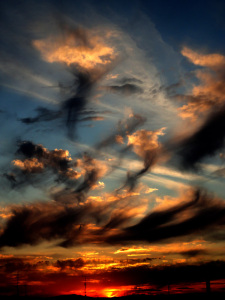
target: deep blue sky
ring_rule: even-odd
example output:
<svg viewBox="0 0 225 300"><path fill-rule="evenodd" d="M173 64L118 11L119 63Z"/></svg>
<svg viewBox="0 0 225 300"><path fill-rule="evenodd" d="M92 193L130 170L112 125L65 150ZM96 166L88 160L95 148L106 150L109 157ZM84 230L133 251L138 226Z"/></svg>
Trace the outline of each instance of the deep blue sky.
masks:
<svg viewBox="0 0 225 300"><path fill-rule="evenodd" d="M130 19L135 18L139 11L141 11L148 15L161 34L163 39L178 49L185 43L191 44L195 47L207 48L210 51L216 51L223 52L225 49L224 43L225 29L225 22L224 18L225 10L225 2L222 0L205 0L191 1L186 0L182 1L176 0L149 0L131 1L127 0L115 1L107 1L102 0L98 1L88 1L100 11L107 16L112 12L119 15L121 18ZM60 6L63 8L63 1ZM76 3L79 7L79 2Z"/></svg>

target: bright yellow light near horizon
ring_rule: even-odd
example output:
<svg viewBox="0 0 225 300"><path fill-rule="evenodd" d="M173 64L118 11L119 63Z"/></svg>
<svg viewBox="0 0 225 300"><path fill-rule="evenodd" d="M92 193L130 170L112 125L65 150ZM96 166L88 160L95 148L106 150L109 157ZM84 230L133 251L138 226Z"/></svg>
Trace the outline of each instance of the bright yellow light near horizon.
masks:
<svg viewBox="0 0 225 300"><path fill-rule="evenodd" d="M116 289L105 289L104 292L104 296L108 298L111 298L119 296L118 295L118 291L120 290Z"/></svg>

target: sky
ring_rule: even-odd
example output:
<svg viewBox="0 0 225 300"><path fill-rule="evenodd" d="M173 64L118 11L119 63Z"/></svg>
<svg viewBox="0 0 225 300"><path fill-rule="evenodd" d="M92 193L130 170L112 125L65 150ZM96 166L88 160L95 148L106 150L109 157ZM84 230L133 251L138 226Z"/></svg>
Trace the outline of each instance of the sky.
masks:
<svg viewBox="0 0 225 300"><path fill-rule="evenodd" d="M0 129L0 295L65 295L74 294L103 297L111 297L138 294L205 292L209 280L213 291L223 291L225 286L224 261L225 237L225 195L224 188L225 166L224 132L225 124L225 35L224 1L165 1L161 0L117 1L10 1L0 2Z"/></svg>

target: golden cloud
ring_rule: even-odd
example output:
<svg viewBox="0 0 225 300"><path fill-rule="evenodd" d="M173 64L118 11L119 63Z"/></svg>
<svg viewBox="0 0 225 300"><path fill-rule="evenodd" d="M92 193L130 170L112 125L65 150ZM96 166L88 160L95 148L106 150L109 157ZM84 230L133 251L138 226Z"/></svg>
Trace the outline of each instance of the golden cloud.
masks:
<svg viewBox="0 0 225 300"><path fill-rule="evenodd" d="M155 150L160 146L160 143L158 141L158 136L161 136L165 134L163 131L167 128L164 127L160 129L155 131L149 131L142 129L143 130L139 130L134 133L130 135L127 135L128 139L128 145L133 145L134 152L141 157L145 157L145 153L148 151Z"/></svg>
<svg viewBox="0 0 225 300"><path fill-rule="evenodd" d="M182 106L179 110L179 115L183 118L188 118L194 120L200 115L205 115L213 109L218 108L225 103L225 78L224 74L225 62L225 56L218 54L209 54L207 55L196 52L186 47L181 51L183 56L187 57L194 65L205 67L205 69L197 70L195 74L197 78L200 82L200 84L193 87L190 95L178 95L177 98L188 102L188 104Z"/></svg>
<svg viewBox="0 0 225 300"><path fill-rule="evenodd" d="M44 164L41 162L36 158L32 158L30 159L26 159L23 161L19 160L15 160L11 162L17 167L29 173L33 173L40 172L44 169Z"/></svg>
<svg viewBox="0 0 225 300"><path fill-rule="evenodd" d="M220 66L225 64L225 58L223 55L219 54L208 54L204 55L190 49L191 48L184 47L181 52L183 56L187 57L192 63L196 65L208 67L213 68Z"/></svg>
<svg viewBox="0 0 225 300"><path fill-rule="evenodd" d="M68 31L62 36L55 36L49 37L43 40L33 40L33 46L41 52L43 59L50 63L57 62L64 63L68 65L75 64L85 69L91 69L98 65L105 65L111 63L115 56L115 50L111 46L107 45L106 41L110 36L106 31L104 35L100 35L97 31L93 30L88 31L83 29L77 29L72 31Z"/></svg>

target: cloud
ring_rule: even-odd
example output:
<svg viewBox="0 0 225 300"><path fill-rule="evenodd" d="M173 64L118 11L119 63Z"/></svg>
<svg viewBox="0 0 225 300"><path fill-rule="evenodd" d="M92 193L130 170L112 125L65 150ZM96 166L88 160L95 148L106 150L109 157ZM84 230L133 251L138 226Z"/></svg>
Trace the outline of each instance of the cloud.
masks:
<svg viewBox="0 0 225 300"><path fill-rule="evenodd" d="M86 117L81 119L81 121L103 121L105 118L101 116L93 116L91 117Z"/></svg>
<svg viewBox="0 0 225 300"><path fill-rule="evenodd" d="M131 294L136 290L137 284L140 288L140 293L144 292L148 294L155 292L167 292L168 284L175 286L170 287L176 289L178 284L178 289L182 289L184 283L186 289L190 287L195 291L194 283L202 284L201 287L205 289L205 281L210 280L213 284L217 280L224 279L224 268L225 262L222 260L210 261L203 263L188 264L184 263L154 266L154 258L130 259L123 261L123 265L112 264L107 266L108 262L98 261L101 266L100 270L96 264L96 261L91 262L85 261L81 258L52 261L47 260L43 257L25 258L4 257L0 259L1 271L0 269L1 289L2 293L8 295L15 295L17 286L15 280L19 267L19 288L20 296L26 294L24 290L24 284L28 287L29 295L38 295L43 292L48 295L79 293L83 293L84 277L86 273L83 267L90 267L89 274L86 279L88 295L92 295L91 291L96 289L96 282L98 285L98 295L105 295L105 291L113 290L118 293L118 291Z"/></svg>
<svg viewBox="0 0 225 300"><path fill-rule="evenodd" d="M211 156L217 153L224 145L224 139L225 135L224 131L225 121L225 108L223 105L219 111L213 112L209 115L203 124L193 133L187 137L184 137L181 141L175 142L173 148L175 153L177 153L180 158L180 163L182 168L187 169L191 169L195 168L197 163L201 162L202 160L208 156Z"/></svg>
<svg viewBox="0 0 225 300"><path fill-rule="evenodd" d="M86 152L84 152L81 158L71 158L69 151L61 149L49 150L41 145L37 145L30 141L22 141L24 142L19 142L16 154L21 157L12 161L14 173L10 172L4 173L4 177L11 183L12 187L19 187L25 185L43 183L48 179L48 183L53 183L59 187L51 191L51 185L49 190L50 194L56 201L68 202L75 201L84 201L86 198L86 194L91 190L104 188L104 183L99 180L106 175L108 168L107 163L96 159ZM63 183L63 187L59 185Z"/></svg>
<svg viewBox="0 0 225 300"><path fill-rule="evenodd" d="M84 177L84 181L75 189L75 193L80 197L82 198L84 194L88 192L92 187L93 189L99 179L104 176L108 169L106 164L100 162L95 159L92 158L88 153L84 153L83 158L82 160L78 160L78 166L82 168L85 172Z"/></svg>
<svg viewBox="0 0 225 300"><path fill-rule="evenodd" d="M134 152L138 155L143 158L145 158L146 154L146 152L152 151L159 148L160 147L160 143L158 141L158 136L161 136L165 134L164 131L166 129L165 127L155 131L148 131L143 129L139 130L134 133L130 135L127 135L128 139L128 145L132 145Z"/></svg>
<svg viewBox="0 0 225 300"><path fill-rule="evenodd" d="M80 224L84 222L85 218L91 219L94 218L95 213L100 212L100 208L93 208L91 205L70 207L52 203L36 203L32 205L22 206L18 206L12 209L13 216L9 218L4 230L0 237L0 243L1 247L6 246L16 247L24 244L35 245L45 240L70 239L72 236L74 242L82 232L80 229Z"/></svg>
<svg viewBox="0 0 225 300"><path fill-rule="evenodd" d="M84 244L100 243L104 244L108 234L120 227L131 223L132 219L142 215L146 209L146 203L140 199L138 202L137 197L126 194L117 197L113 194L105 194L104 201L99 201L94 197L90 197L85 201L80 204L77 200L82 192L72 192L69 190L68 195L64 189L59 196L55 195L54 201L44 202L36 202L24 205L10 206L7 212L8 216L1 225L0 243L0 247L8 246L13 247L18 247L22 245L38 245L45 241L51 241L59 246L67 248Z"/></svg>
<svg viewBox="0 0 225 300"><path fill-rule="evenodd" d="M143 83L143 81L134 77L123 77L117 81L122 84L132 83L136 83L141 84Z"/></svg>
<svg viewBox="0 0 225 300"><path fill-rule="evenodd" d="M180 264L169 266L148 267L144 266L140 266L135 268L126 268L119 270L115 270L113 277L117 279L122 285L127 284L140 284L152 282L150 283L158 286L159 290L161 290L162 286L168 286L168 284L173 284L193 282L204 282L210 278L210 280L215 280L220 278L224 278L223 267L224 269L224 261L212 261L207 263L187 265L188 264Z"/></svg>
<svg viewBox="0 0 225 300"><path fill-rule="evenodd" d="M73 186L73 190L79 183L78 179L83 176L84 176L85 172L82 168L77 166L77 160L72 159L68 150L59 149L49 150L40 144L35 144L30 141L21 141L23 142L18 142L16 156L11 162L11 166L2 176L6 179L5 184L8 180L8 187L10 183L11 188L22 191L29 190L29 187L41 189L52 193L51 188L56 185L61 189L60 184L61 184L72 192L71 189Z"/></svg>
<svg viewBox="0 0 225 300"><path fill-rule="evenodd" d="M86 107L91 90L93 89L94 83L90 73L86 71L81 71L77 72L74 72L75 82L74 84L76 88L76 90L71 97L64 101L62 108L65 111L66 115L66 125L68 129L68 134L70 138L73 138L74 134L74 127L75 125L78 121L80 113L83 112Z"/></svg>
<svg viewBox="0 0 225 300"><path fill-rule="evenodd" d="M101 89L106 89L107 91L124 95L124 96L128 96L136 94L142 94L144 91L143 87L139 85L143 84L143 81L134 77L127 77L125 76L120 79L116 80L116 85L113 81L114 84L104 87Z"/></svg>
<svg viewBox="0 0 225 300"><path fill-rule="evenodd" d="M124 144L123 137L120 135L116 135L115 140L118 144Z"/></svg>
<svg viewBox="0 0 225 300"><path fill-rule="evenodd" d="M43 107L39 107L34 110L37 112L37 116L35 117L29 117L20 119L21 122L25 124L31 124L41 122L46 122L51 121L57 119L62 116L62 112L60 111L54 111Z"/></svg>
<svg viewBox="0 0 225 300"><path fill-rule="evenodd" d="M28 124L36 123L42 121L51 121L61 117L65 118L65 123L68 131L68 135L72 140L75 135L75 125L80 120L80 116L85 113L86 107L98 81L101 79L118 64L118 55L113 47L108 45L114 33L107 30L89 29L73 26L62 17L61 22L57 21L55 25L56 26L54 34L39 40L33 40L33 47L40 51L43 59L50 64L57 63L61 64L67 72L69 72L73 79L73 83L69 86L65 86L59 83L58 86L67 95L66 99L62 101L58 110L51 110L44 108L38 108L38 116L31 118L29 117L20 119L23 123ZM95 117L95 120L100 120ZM84 121L84 117L81 121Z"/></svg>
<svg viewBox="0 0 225 300"><path fill-rule="evenodd" d="M52 241L62 247L70 247L82 244L100 242L104 242L102 235L107 235L108 231L122 225L134 215L134 209L132 213L132 208L119 208L115 209L116 202L113 206L112 202L103 204L91 202L80 205L70 202L69 204L62 201L60 202L51 202L47 203L37 202L32 204L15 206L11 207L11 214L2 227L0 238L0 247L8 246L13 247L17 247L23 245L36 245L41 243L44 241Z"/></svg>
<svg viewBox="0 0 225 300"><path fill-rule="evenodd" d="M225 207L223 201L219 201L210 197L199 190L197 190L190 199L163 210L158 211L154 211L145 217L138 223L135 225L124 229L119 233L108 237L107 242L114 244L120 244L141 241L145 241L151 243L162 241L167 241L170 239L175 239L179 237L189 236L201 233L207 236L209 227L211 231L217 230L217 226L224 226L225 218Z"/></svg>
<svg viewBox="0 0 225 300"><path fill-rule="evenodd" d="M120 136L120 139L125 137L127 134L132 132L139 126L144 124L146 120L145 118L138 114L133 114L126 119L118 122L117 129L113 133L109 134L108 135L107 137L97 144L96 144L95 148L98 150L100 150L104 148L106 148L111 145L117 143L118 135ZM122 152L125 151L126 153L127 148L126 146L126 150L124 149L123 148Z"/></svg>
<svg viewBox="0 0 225 300"><path fill-rule="evenodd" d="M68 129L68 136L73 140L75 124L79 121L79 116L85 113L85 109L88 103L88 100L98 81L101 79L118 64L118 55L113 47L107 45L114 33L106 29L100 31L96 29L74 28L66 22L60 22L59 31L56 36L52 36L46 39L33 41L33 45L41 52L44 59L50 63L59 62L67 65L69 72L74 76L74 82L71 87L66 88L71 96L63 102L60 111L63 110L66 115L66 125Z"/></svg>
<svg viewBox="0 0 225 300"><path fill-rule="evenodd" d="M139 94L143 92L143 89L135 84L127 83L122 85L117 85L107 86L107 91L109 91L119 93L127 96L135 94Z"/></svg>
<svg viewBox="0 0 225 300"><path fill-rule="evenodd" d="M84 260L81 258L79 258L74 260L70 259L62 260L57 260L57 263L56 261L55 266L61 269L62 271L66 269L67 268L74 269L78 269L82 268L86 264Z"/></svg>
<svg viewBox="0 0 225 300"><path fill-rule="evenodd" d="M196 65L199 65L205 67L209 67L213 69L223 68L223 66L225 63L225 58L223 55L217 54L201 54L190 49L191 48L184 47L181 52L183 56L187 57L190 61Z"/></svg>
<svg viewBox="0 0 225 300"><path fill-rule="evenodd" d="M127 180L124 186L119 189L129 186L130 191L133 190L136 185L137 180L142 176L157 162L162 158L161 149L161 145L158 141L158 136L164 135L165 127L155 131L148 131L143 129L135 132L133 134L127 135L128 140L127 147L132 147L134 152L144 160L144 167L139 171L135 173L127 172Z"/></svg>
<svg viewBox="0 0 225 300"><path fill-rule="evenodd" d="M10 256L12 257L6 257L0 258L0 263L2 270L5 274L9 273L22 272L26 272L35 271L42 267L42 268L46 267L50 265L50 262L46 260L41 260L39 259L38 261L34 259L25 257L18 258L20 257L16 257Z"/></svg>
<svg viewBox="0 0 225 300"><path fill-rule="evenodd" d="M191 94L185 95L176 95L176 99L187 101L188 103L179 108L180 116L184 118L188 118L192 120L196 120L200 116L206 116L209 112L217 110L224 106L225 100L225 74L224 70L225 66L225 56L218 54L202 54L192 50L186 47L184 47L182 51L182 55L188 58L189 61L195 65L204 67L204 69L195 71L195 74L200 83L199 85L194 85Z"/></svg>
<svg viewBox="0 0 225 300"><path fill-rule="evenodd" d="M179 254L180 254L187 258L197 257L198 256L204 255L208 252L206 250L202 249L190 249L192 250L184 251L180 252Z"/></svg>
<svg viewBox="0 0 225 300"><path fill-rule="evenodd" d="M42 172L44 168L44 164L41 162L39 162L37 158L31 158L23 161L19 160L14 160L12 163L17 167L21 169L25 172L30 173L38 173Z"/></svg>
<svg viewBox="0 0 225 300"><path fill-rule="evenodd" d="M41 172L44 170L42 169L49 167L56 171L65 175L71 165L71 158L68 150L57 149L50 151L41 145L37 145L30 141L22 141L19 145L17 153L22 155L26 157L24 161L18 159L13 161L13 164L17 167L28 173Z"/></svg>
<svg viewBox="0 0 225 300"><path fill-rule="evenodd" d="M67 248L82 244L88 244L92 243L116 245L131 244L134 242L145 242L152 243L173 241L179 238L186 237L195 238L199 233L207 240L214 240L224 227L225 223L225 206L222 200L213 198L199 190L192 193L192 196L186 199L182 202L165 209L155 210L150 213L137 222L137 208L131 206L131 198L128 196L123 199L118 197L114 202L102 203L96 202L90 202L80 205L70 202L70 204L61 202L41 203L36 203L24 206L18 206L12 207L10 214L2 228L2 233L0 237L0 247L6 246L17 247L24 244L35 245L45 241L54 241L60 246ZM187 256L198 254L198 253L182 253ZM132 224L136 221L137 223L128 227L125 225L128 223ZM126 203L130 202L130 208ZM191 252L197 249L189 249ZM210 227L210 233L207 231Z"/></svg>
<svg viewBox="0 0 225 300"><path fill-rule="evenodd" d="M61 24L63 32L61 35L53 36L43 40L34 40L33 43L34 47L40 51L42 55L45 60L51 63L55 62L59 62L64 63L68 65L75 64L84 69L91 69L95 67L99 64L105 65L106 64L111 63L111 61L115 59L115 51L113 48L106 44L107 35L110 36L110 32L105 32L105 36L100 36L98 30L87 30L83 28L72 28L67 25L69 24Z"/></svg>

